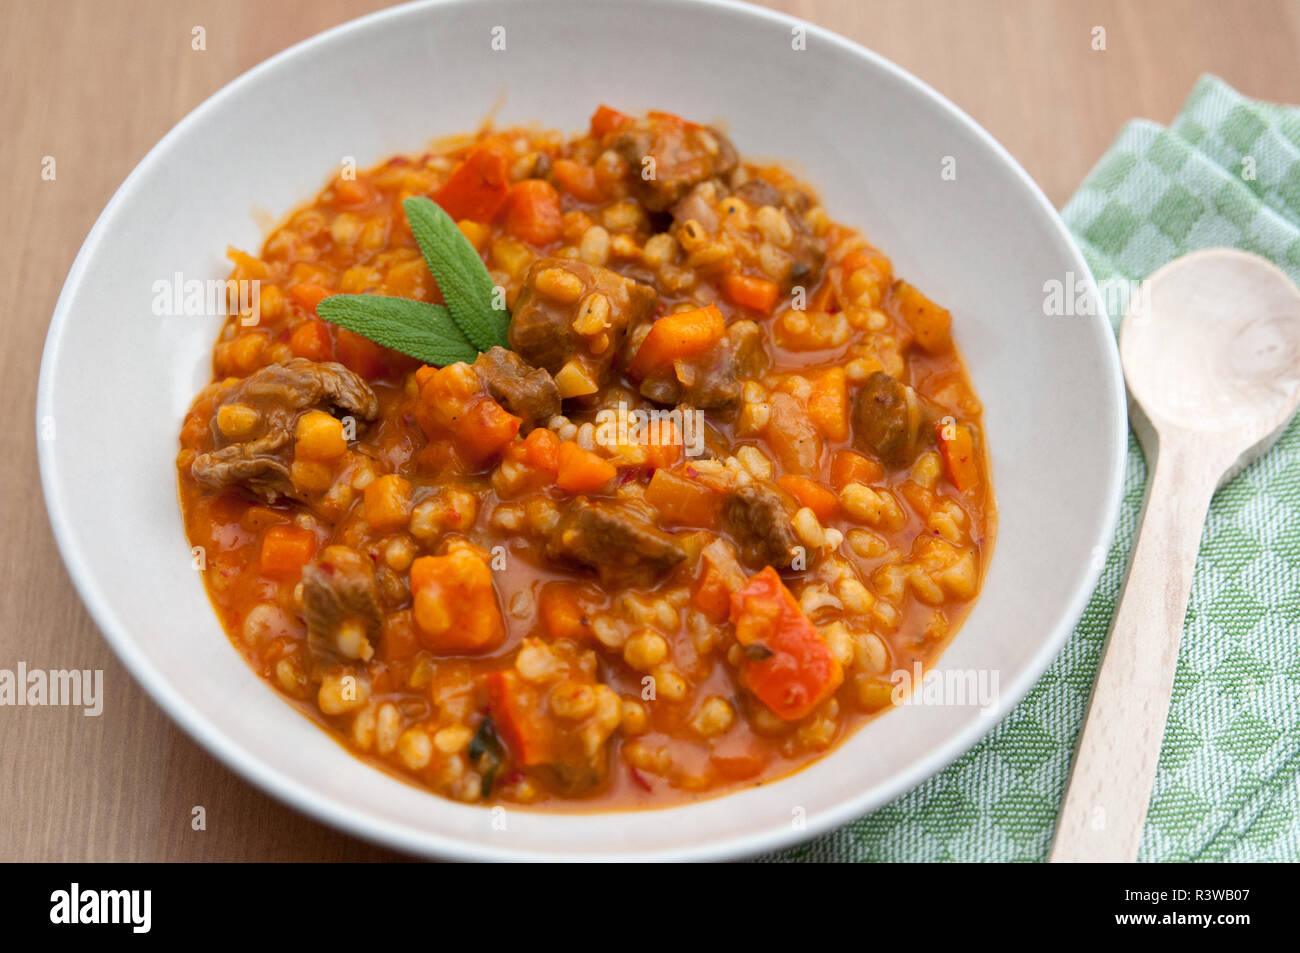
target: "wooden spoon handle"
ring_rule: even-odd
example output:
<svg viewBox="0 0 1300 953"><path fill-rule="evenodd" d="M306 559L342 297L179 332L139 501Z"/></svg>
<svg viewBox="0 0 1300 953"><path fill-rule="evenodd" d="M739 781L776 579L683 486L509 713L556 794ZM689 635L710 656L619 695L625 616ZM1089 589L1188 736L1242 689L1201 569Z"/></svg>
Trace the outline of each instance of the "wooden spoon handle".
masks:
<svg viewBox="0 0 1300 953"><path fill-rule="evenodd" d="M1146 502L1127 579L1105 648L1068 784L1049 861L1056 862L1101 861L1128 862L1136 860L1165 729L1186 608L1202 530L1217 477L1205 456L1184 445L1161 446L1148 487Z"/></svg>

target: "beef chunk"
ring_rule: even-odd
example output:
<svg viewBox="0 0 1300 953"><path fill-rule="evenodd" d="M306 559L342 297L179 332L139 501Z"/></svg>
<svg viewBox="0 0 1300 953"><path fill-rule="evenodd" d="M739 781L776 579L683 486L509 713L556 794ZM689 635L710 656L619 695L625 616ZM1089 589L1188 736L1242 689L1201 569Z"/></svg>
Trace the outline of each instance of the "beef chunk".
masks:
<svg viewBox="0 0 1300 953"><path fill-rule="evenodd" d="M499 347L495 347L479 355L473 366L487 388L490 395L508 411L522 419L521 432L525 433L549 420L560 413L561 402L558 390L550 374L542 368L534 368L512 351Z"/></svg>
<svg viewBox="0 0 1300 953"><path fill-rule="evenodd" d="M239 486L272 503L280 496L297 496L289 471L296 420L307 410L339 408L369 422L378 416L379 406L374 393L364 380L340 364L298 358L264 367L228 390L218 404L211 426L215 449L195 456L190 474L203 485L217 490ZM241 405L255 412L255 421L239 439L229 439L218 426L218 414L225 405Z"/></svg>
<svg viewBox="0 0 1300 953"><path fill-rule="evenodd" d="M877 371L869 377L855 397L852 414L854 441L859 448L873 453L883 461L895 465L906 465L916 456L923 415L915 392L885 372Z"/></svg>
<svg viewBox="0 0 1300 953"><path fill-rule="evenodd" d="M769 399L770 411L764 436L777 461L789 472L810 476L815 475L820 469L825 443L824 439L812 421L804 404L789 394L777 392L772 394Z"/></svg>
<svg viewBox="0 0 1300 953"><path fill-rule="evenodd" d="M693 187L688 194L671 208L671 215L674 228L678 228L686 222L694 220L709 234L717 233L719 223L719 218L714 204L717 199L727 195L727 188L716 180L708 180Z"/></svg>
<svg viewBox="0 0 1300 953"><path fill-rule="evenodd" d="M334 362L319 363L303 358L293 358L286 362L265 367L246 378L238 388L239 399L255 404L264 401L293 409L303 409L330 404L372 420L378 415L378 402L372 390L364 380L341 364Z"/></svg>
<svg viewBox="0 0 1300 953"><path fill-rule="evenodd" d="M346 546L334 545L326 548L303 569L303 610L308 633L308 643L315 661L327 663L341 658L368 660L373 653L372 643L381 630L382 616L374 564L369 558Z"/></svg>
<svg viewBox="0 0 1300 953"><path fill-rule="evenodd" d="M591 501L583 496L572 501L550 536L546 549L547 556L555 561L576 563L596 569L603 574L647 568L657 572L667 571L688 555L672 535L656 527L649 518L628 504L619 502Z"/></svg>
<svg viewBox="0 0 1300 953"><path fill-rule="evenodd" d="M723 528L737 544L742 562L754 569L760 569L769 565L779 569L788 568L792 563L795 549L799 544L790 524L795 512L795 505L782 491L771 485L752 482L729 491L723 501L722 516Z"/></svg>
<svg viewBox="0 0 1300 953"><path fill-rule="evenodd" d="M790 223L792 240L781 249L788 257L788 266L778 281L786 291L797 284L810 289L820 278L824 264L826 251L824 241L815 235L806 217L812 201L804 191L792 188L781 190L760 178L752 178L739 186L735 193L757 212L764 206L774 207Z"/></svg>
<svg viewBox="0 0 1300 953"><path fill-rule="evenodd" d="M618 274L630 280L652 288L657 288L657 277L654 272L638 263L633 258L623 261L619 261L612 264L612 269Z"/></svg>
<svg viewBox="0 0 1300 953"><path fill-rule="evenodd" d="M735 376L731 350L723 342L689 363L684 362L661 374L649 377L640 383L639 392L646 398L664 404L677 404L686 403L703 410L720 410L732 407L740 400L741 387Z"/></svg>
<svg viewBox="0 0 1300 953"><path fill-rule="evenodd" d="M664 211L683 198L695 184L712 177L729 174L737 165L737 153L731 142L716 129L687 122L675 116L652 114L647 117L619 127L606 135L605 146L617 152L629 163L629 183L644 205L653 211Z"/></svg>
<svg viewBox="0 0 1300 953"><path fill-rule="evenodd" d="M761 178L750 178L736 188L735 194L751 206L758 207L765 205L778 206L782 205L782 194L777 188Z"/></svg>
<svg viewBox="0 0 1300 953"><path fill-rule="evenodd" d="M741 320L728 327L726 337L715 346L693 361L679 363L667 371L647 378L641 383L639 390L642 396L660 403L671 404L687 403L694 407L707 410L726 409L738 404L741 394L741 378L755 378L767 368L768 358L759 326L753 321Z"/></svg>
<svg viewBox="0 0 1300 953"><path fill-rule="evenodd" d="M731 192L720 181L710 180L697 184L671 208L674 232L680 236L681 229L689 222L695 223L691 230L715 237L719 234L721 220L740 206L731 199L740 198L751 210L751 223L757 222L760 213L766 218L771 218L771 211L761 212L766 207L775 210L786 222L788 229L776 244L782 256L783 270L772 276L787 293L796 284L809 289L819 281L824 266L826 250L824 240L816 236L806 217L813 203L808 194L797 188L779 189L762 178L750 178Z"/></svg>
<svg viewBox="0 0 1300 953"><path fill-rule="evenodd" d="M729 326L727 336L732 353L733 369L738 376L748 379L756 379L766 371L770 363L770 356L766 349L761 328L756 322L749 320L738 320Z"/></svg>
<svg viewBox="0 0 1300 953"><path fill-rule="evenodd" d="M276 430L256 440L230 445L221 450L197 455L191 467L191 473L198 482L213 489L240 487L268 502L274 502L282 496L295 496L285 449L291 442L291 436Z"/></svg>
<svg viewBox="0 0 1300 953"><path fill-rule="evenodd" d="M610 270L573 259L543 258L531 265L513 312L509 335L510 347L529 363L554 375L561 398L593 393L603 385L629 325L649 319L658 298L654 289L626 278Z"/></svg>

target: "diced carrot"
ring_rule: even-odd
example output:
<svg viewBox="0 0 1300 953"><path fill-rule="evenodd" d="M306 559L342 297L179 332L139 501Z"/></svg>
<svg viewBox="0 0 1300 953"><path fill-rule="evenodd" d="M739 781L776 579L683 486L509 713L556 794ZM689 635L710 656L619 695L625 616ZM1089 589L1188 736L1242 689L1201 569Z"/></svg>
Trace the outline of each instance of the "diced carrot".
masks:
<svg viewBox="0 0 1300 953"><path fill-rule="evenodd" d="M723 293L734 303L754 310L766 315L771 313L779 297L779 286L769 279L749 276L737 273L729 273L722 278L721 285Z"/></svg>
<svg viewBox="0 0 1300 953"><path fill-rule="evenodd" d="M591 634L591 623L588 611L579 595L579 588L571 583L553 582L543 586L538 598L539 614L547 634L551 640L567 639L579 643L587 642Z"/></svg>
<svg viewBox="0 0 1300 953"><path fill-rule="evenodd" d="M720 497L716 492L692 480L661 468L655 471L645 490L645 499L661 513L669 522L709 529L716 527L719 515Z"/></svg>
<svg viewBox="0 0 1300 953"><path fill-rule="evenodd" d="M916 342L927 352L933 354L945 352L951 348L951 315L949 311L936 304L907 282L899 280L892 286L887 304L892 304L902 318L914 333Z"/></svg>
<svg viewBox="0 0 1300 953"><path fill-rule="evenodd" d="M935 430L940 452L943 459L949 480L960 492L965 492L977 486L981 481L971 431L967 426L949 418L936 421Z"/></svg>
<svg viewBox="0 0 1300 953"><path fill-rule="evenodd" d="M804 717L833 694L844 678L840 664L772 567L768 566L750 579L746 586L732 593L730 615L738 642L745 647L747 657L741 672L742 682L782 720L794 721Z"/></svg>
<svg viewBox="0 0 1300 953"><path fill-rule="evenodd" d="M849 432L848 410L849 406L847 379L844 369L840 367L833 367L823 371L815 377L807 405L809 416L819 431L830 440L841 441L847 439Z"/></svg>
<svg viewBox="0 0 1300 953"><path fill-rule="evenodd" d="M697 124L689 122L679 115L665 111L657 110L648 110L647 117L653 120L665 123L698 128Z"/></svg>
<svg viewBox="0 0 1300 953"><path fill-rule="evenodd" d="M721 775L730 780L739 781L756 777L763 769L767 761L761 753L751 753L732 755L714 753L709 756L711 762Z"/></svg>
<svg viewBox="0 0 1300 953"><path fill-rule="evenodd" d="M558 469L556 482L559 488L569 493L589 492L598 489L615 477L617 470L611 463L572 441L565 441L559 446L557 456Z"/></svg>
<svg viewBox="0 0 1300 953"><path fill-rule="evenodd" d="M506 230L515 237L534 246L544 246L556 241L561 237L564 226L560 195L550 183L541 179L526 179L511 186L506 204L505 221Z"/></svg>
<svg viewBox="0 0 1300 953"><path fill-rule="evenodd" d="M446 182L433 197L435 202L455 220L467 219L484 223L490 222L505 202L509 191L508 161L503 151L494 144L484 144L476 148L455 168Z"/></svg>
<svg viewBox="0 0 1300 953"><path fill-rule="evenodd" d="M590 122L590 127L592 135L597 138L603 137L607 133L622 126L631 121L630 117L625 114L603 104L600 104L592 116Z"/></svg>
<svg viewBox="0 0 1300 953"><path fill-rule="evenodd" d="M495 591L491 569L477 553L466 546L443 556L421 556L412 563L410 574L414 618L422 644L431 651L444 654L472 654L496 649L504 640L506 633Z"/></svg>
<svg viewBox="0 0 1300 953"><path fill-rule="evenodd" d="M725 336L725 320L715 304L702 308L666 315L654 322L626 369L634 377L643 378L653 373L667 369L676 360L686 360L703 353Z"/></svg>
<svg viewBox="0 0 1300 953"><path fill-rule="evenodd" d="M508 413L494 400L486 396L473 404L467 415L458 422L455 430L457 445L469 461L479 463L484 462L500 452L515 438L522 423L521 418Z"/></svg>
<svg viewBox="0 0 1300 953"><path fill-rule="evenodd" d="M339 176L333 183L334 200L336 206L346 209L355 209L368 205L374 197L375 191L366 181L353 178L346 178Z"/></svg>
<svg viewBox="0 0 1300 953"><path fill-rule="evenodd" d="M655 439L647 441L644 448L646 453L646 465L652 468L667 468L673 466L683 455L682 440L675 425L671 421L661 420L651 435Z"/></svg>
<svg viewBox="0 0 1300 953"><path fill-rule="evenodd" d="M395 474L386 474L370 481L364 489L365 521L381 533L405 528L410 519L412 486L410 482Z"/></svg>
<svg viewBox="0 0 1300 953"><path fill-rule="evenodd" d="M884 477L884 470L880 463L866 456L850 450L839 450L832 456L830 475L832 485L838 491L850 483L859 483L870 485L878 482Z"/></svg>
<svg viewBox="0 0 1300 953"><path fill-rule="evenodd" d="M746 780L760 774L768 760L752 735L737 733L732 734L719 740L711 751L709 757L711 763L722 776L730 780Z"/></svg>
<svg viewBox="0 0 1300 953"><path fill-rule="evenodd" d="M246 529L256 532L270 526L289 522L290 516L285 512L254 504L248 507L240 518L240 522Z"/></svg>
<svg viewBox="0 0 1300 953"><path fill-rule="evenodd" d="M326 322L313 318L296 327L289 339L289 347L295 356L319 362L330 361L333 357L333 345Z"/></svg>
<svg viewBox="0 0 1300 953"><path fill-rule="evenodd" d="M726 621L730 611L731 593L743 587L747 582L745 574L733 551L726 542L720 539L716 539L702 549L698 563L699 567L692 585L692 603L712 621L719 623Z"/></svg>
<svg viewBox="0 0 1300 953"><path fill-rule="evenodd" d="M489 710L515 761L522 766L533 766L547 763L553 759L554 743L554 727L542 707L543 699L512 670L490 672L485 679Z"/></svg>
<svg viewBox="0 0 1300 953"><path fill-rule="evenodd" d="M258 566L264 575L285 578L291 578L299 574L315 553L316 537L310 530L292 525L276 525L268 528L263 538Z"/></svg>
<svg viewBox="0 0 1300 953"><path fill-rule="evenodd" d="M605 192L597 177L593 166L585 165L569 159L557 159L552 163L551 178L553 183L579 200L588 203L598 203L605 199Z"/></svg>
<svg viewBox="0 0 1300 953"><path fill-rule="evenodd" d="M409 609L399 612L385 614L382 632L377 651L378 658L383 662L403 661L411 659L420 650L421 646ZM374 683L371 690L375 690Z"/></svg>
<svg viewBox="0 0 1300 953"><path fill-rule="evenodd" d="M335 333L335 358L347 368L366 380L371 380L380 376L384 371L383 349L379 345L360 335L345 328L338 328Z"/></svg>
<svg viewBox="0 0 1300 953"><path fill-rule="evenodd" d="M799 504L812 510L819 520L824 521L834 515L838 509L838 498L834 493L809 478L793 474L786 474L776 480L777 484L795 497Z"/></svg>
<svg viewBox="0 0 1300 953"><path fill-rule="evenodd" d="M729 613L730 606L731 590L727 585L723 574L714 564L705 562L702 570L692 587L692 604L712 622L719 623L726 621Z"/></svg>
<svg viewBox="0 0 1300 953"><path fill-rule="evenodd" d="M329 290L314 282L307 282L294 285L288 289L288 295L296 303L305 310L314 314L316 306L320 300L332 294Z"/></svg>
<svg viewBox="0 0 1300 953"><path fill-rule="evenodd" d="M524 450L524 458L530 465L553 475L558 473L560 441L554 432L544 427L537 427L529 433L523 442Z"/></svg>

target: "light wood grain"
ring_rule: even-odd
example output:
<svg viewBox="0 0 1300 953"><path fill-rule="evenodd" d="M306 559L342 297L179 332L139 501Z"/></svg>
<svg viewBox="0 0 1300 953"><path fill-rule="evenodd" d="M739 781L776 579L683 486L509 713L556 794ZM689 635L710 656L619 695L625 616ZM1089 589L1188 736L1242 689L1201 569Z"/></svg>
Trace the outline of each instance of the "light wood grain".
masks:
<svg viewBox="0 0 1300 953"><path fill-rule="evenodd" d="M0 198L10 229L10 254L0 262L0 394L8 419L8 451L0 459L0 666L103 668L108 710L98 719L61 709L0 709L0 750L6 766L0 820L0 859L95 860L383 859L394 855L313 823L248 786L200 750L150 702L108 650L74 593L53 543L40 498L33 425L34 389L44 334L59 289L84 236L113 191L147 150L184 114L230 79L279 50L316 32L384 5L378 0L135 0L123 2L0 0L0 120ZM769 4L852 37L914 72L967 110L1015 155L1058 206L1066 199L1127 119L1138 115L1168 122L1201 71L1217 72L1248 95L1300 103L1300 4L1260 0L1242 8L1209 0L986 0L785 0ZM188 825L194 804L207 807L208 829L195 833ZM1092 52L1089 32L1099 24L1107 29L1107 51ZM57 160L57 180L41 181L41 160L49 154ZM206 28L207 51L190 50L191 28Z"/></svg>

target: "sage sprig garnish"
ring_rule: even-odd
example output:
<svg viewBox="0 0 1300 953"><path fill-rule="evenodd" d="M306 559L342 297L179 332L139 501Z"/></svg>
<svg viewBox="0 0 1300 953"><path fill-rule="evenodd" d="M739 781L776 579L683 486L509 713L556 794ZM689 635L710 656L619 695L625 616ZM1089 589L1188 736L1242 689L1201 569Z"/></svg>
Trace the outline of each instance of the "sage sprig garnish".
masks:
<svg viewBox="0 0 1300 953"><path fill-rule="evenodd" d="M375 295L334 295L322 299L317 306L317 315L323 319L361 335L380 345L396 350L432 365L439 366L460 362L473 362L479 351L467 338L453 319L448 309L442 306L398 297Z"/></svg>
<svg viewBox="0 0 1300 953"><path fill-rule="evenodd" d="M447 305L443 306L399 297L376 295L332 295L321 300L316 307L318 317L361 335L378 344L436 366L474 361L478 354L495 346L506 346L510 312L494 308L495 286L477 251L446 212L428 198L413 196L403 201L403 208L423 257Z"/></svg>
<svg viewBox="0 0 1300 953"><path fill-rule="evenodd" d="M402 201L408 222L429 270L436 282L452 318L472 344L482 352L494 346L507 346L508 312L493 308L494 287L491 277L477 251L446 212L429 198L413 196Z"/></svg>

